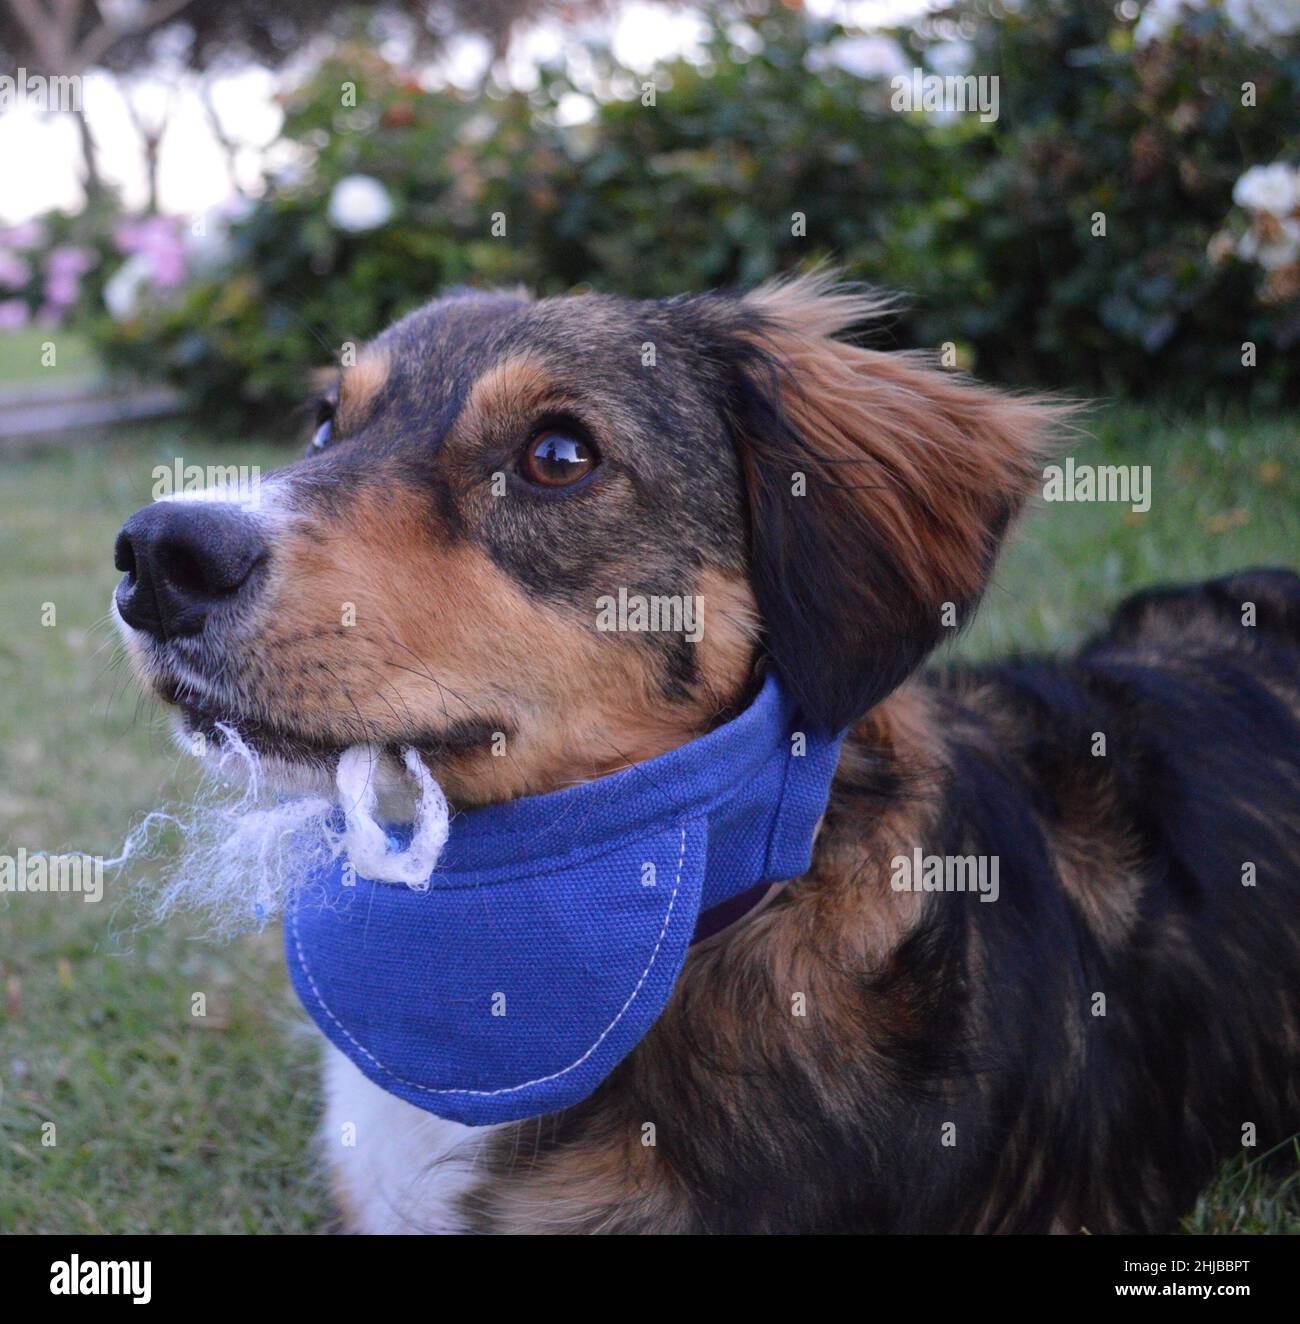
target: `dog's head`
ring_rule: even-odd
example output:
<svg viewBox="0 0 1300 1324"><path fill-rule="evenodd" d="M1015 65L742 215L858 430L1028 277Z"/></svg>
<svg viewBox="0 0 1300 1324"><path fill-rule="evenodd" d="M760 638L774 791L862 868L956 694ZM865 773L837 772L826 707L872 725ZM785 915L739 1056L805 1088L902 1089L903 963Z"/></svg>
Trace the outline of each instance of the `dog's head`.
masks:
<svg viewBox="0 0 1300 1324"><path fill-rule="evenodd" d="M469 803L543 791L657 755L701 733L744 703L765 666L775 666L810 724L838 729L886 696L976 604L1008 522L1036 481L1053 407L992 392L905 354L872 352L836 338L873 312L870 299L815 275L741 296L715 294L644 303L590 294L535 302L503 294L450 295L407 317L359 352L329 393L309 455L261 481L256 501L162 500L131 517L118 539L116 608L138 669L194 732L227 723L281 764L324 769L349 744L418 748L454 800Z"/></svg>

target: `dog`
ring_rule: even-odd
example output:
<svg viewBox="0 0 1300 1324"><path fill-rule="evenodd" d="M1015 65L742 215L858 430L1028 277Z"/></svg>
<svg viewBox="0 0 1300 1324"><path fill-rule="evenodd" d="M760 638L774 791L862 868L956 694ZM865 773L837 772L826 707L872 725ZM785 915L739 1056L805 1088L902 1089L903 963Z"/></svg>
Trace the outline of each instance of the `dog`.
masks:
<svg viewBox="0 0 1300 1324"><path fill-rule="evenodd" d="M591 1096L558 1114L482 1128L447 1121L385 1092L330 1048L323 1132L344 1227L359 1232L1148 1232L1172 1230L1225 1160L1283 1146L1300 1121L1300 577L1269 568L1137 595L1071 660L917 669L972 616L1011 522L1038 485L1070 409L1058 402L989 389L913 353L867 349L850 334L879 313L871 297L823 272L757 288L645 302L588 294L534 301L522 294L457 292L410 314L362 350L322 403L309 455L261 483L261 504L159 502L131 517L118 540L115 612L143 681L174 707L184 733L236 731L288 785L323 785L345 747L415 748L457 809L539 794L610 775L694 740L741 710L773 670L812 725L847 732L809 869L691 950L665 1012ZM595 600L620 594L701 602L703 630L597 630ZM952 861L992 862L994 877L952 887Z"/></svg>

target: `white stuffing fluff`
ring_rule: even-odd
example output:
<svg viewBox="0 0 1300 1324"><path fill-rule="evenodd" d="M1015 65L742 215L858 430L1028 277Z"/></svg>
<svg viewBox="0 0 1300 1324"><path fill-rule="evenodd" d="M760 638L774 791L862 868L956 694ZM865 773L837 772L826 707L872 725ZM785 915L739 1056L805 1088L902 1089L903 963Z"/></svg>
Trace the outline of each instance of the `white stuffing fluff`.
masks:
<svg viewBox="0 0 1300 1324"><path fill-rule="evenodd" d="M265 787L260 757L230 727L221 725L222 742L193 804L150 813L128 836L120 856L104 863L110 868L160 854L172 829L180 834L182 853L147 906L158 922L181 910L196 912L208 922L210 935L224 937L262 926L282 911L287 899L319 869L343 856L361 877L424 889L448 838L449 810L444 794L413 748L402 753L410 790L412 834L409 845L401 850L375 818L382 762L397 766L370 745L345 749L335 770L336 795L277 796ZM343 831L336 830L338 809L343 815Z"/></svg>
<svg viewBox="0 0 1300 1324"><path fill-rule="evenodd" d="M404 750L403 763L418 786L420 799L413 818L414 828L410 844L405 850L395 850L374 815L377 798L378 751L371 746L351 746L341 754L335 778L346 823L343 840L348 857L360 876L379 881L404 883L409 887L423 889L429 885L429 876L446 844L449 831L449 810L443 793L413 749Z"/></svg>

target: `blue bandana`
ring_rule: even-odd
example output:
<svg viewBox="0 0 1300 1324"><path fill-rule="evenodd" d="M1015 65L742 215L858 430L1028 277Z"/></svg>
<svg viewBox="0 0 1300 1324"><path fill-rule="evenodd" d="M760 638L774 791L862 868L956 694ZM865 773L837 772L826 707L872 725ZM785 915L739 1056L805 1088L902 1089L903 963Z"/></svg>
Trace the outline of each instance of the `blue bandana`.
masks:
<svg viewBox="0 0 1300 1324"><path fill-rule="evenodd" d="M316 874L285 917L288 968L298 997L329 1040L378 1086L429 1112L470 1125L500 1123L563 1109L587 1097L644 1036L668 1001L694 935L705 936L744 895L806 872L843 737L798 730L789 700L770 676L752 705L732 721L665 755L571 789L463 811L453 818L447 845L425 889L359 879L347 884L342 860Z"/></svg>

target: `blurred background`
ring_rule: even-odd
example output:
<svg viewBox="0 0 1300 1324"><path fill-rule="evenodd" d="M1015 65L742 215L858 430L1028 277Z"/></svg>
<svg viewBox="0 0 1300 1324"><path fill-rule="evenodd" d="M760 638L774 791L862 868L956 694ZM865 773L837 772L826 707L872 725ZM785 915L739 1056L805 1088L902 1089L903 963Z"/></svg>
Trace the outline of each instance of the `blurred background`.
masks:
<svg viewBox="0 0 1300 1324"><path fill-rule="evenodd" d="M139 815L194 785L157 712L137 699L106 623L113 537L123 518L150 499L155 465L282 465L306 440L312 372L446 287L524 284L543 294L589 287L647 297L746 283L825 259L904 296L883 343L944 348L949 360L1003 385L1051 387L1094 402L1075 460L1151 466L1151 506L1052 504L1028 518L959 653L1073 645L1128 590L1263 562L1300 563L1296 414L1300 368L1300 0L754 0L713 4L599 0L398 0L381 4L174 0L0 0L0 691L0 852L82 850L111 857ZM310 1139L317 1111L313 1048L286 989L274 933L221 947L133 925L117 880L101 902L0 893L0 1231L309 1231L330 1226ZM1300 1230L1300 1163L1270 1177L1249 1152L1207 1192L1188 1224L1194 1230ZM896 79L914 73L998 79L997 115L899 107Z"/></svg>

